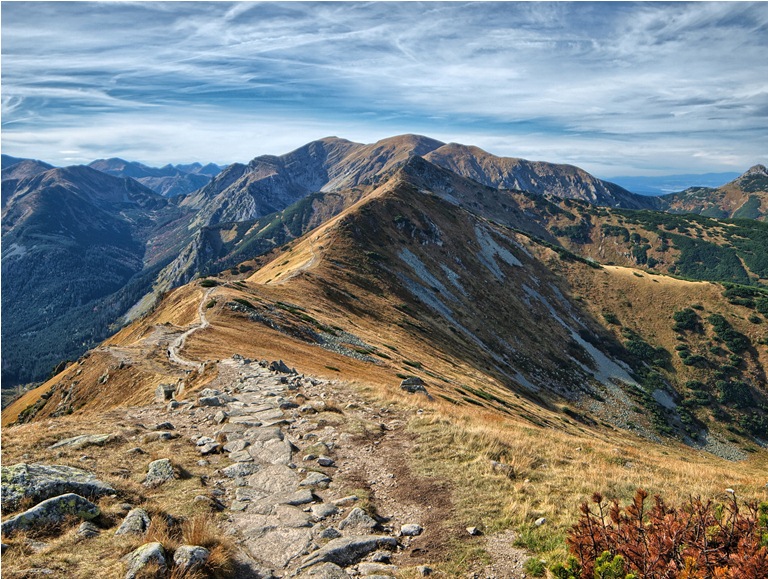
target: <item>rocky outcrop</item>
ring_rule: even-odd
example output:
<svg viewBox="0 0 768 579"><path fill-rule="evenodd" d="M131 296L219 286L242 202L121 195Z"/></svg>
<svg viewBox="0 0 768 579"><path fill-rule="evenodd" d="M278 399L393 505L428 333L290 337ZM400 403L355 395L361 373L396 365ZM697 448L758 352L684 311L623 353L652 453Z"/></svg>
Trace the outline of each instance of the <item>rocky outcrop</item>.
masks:
<svg viewBox="0 0 768 579"><path fill-rule="evenodd" d="M2 507L4 511L12 511L17 509L22 499L26 499L34 503L53 497L67 493L75 493L82 496L91 497L96 497L115 493L115 489L98 479L94 474L84 470L68 466L19 463L9 467L2 467Z"/></svg>
<svg viewBox="0 0 768 579"><path fill-rule="evenodd" d="M9 535L20 530L41 530L47 527L61 524L68 516L88 520L96 518L100 513L99 507L86 499L74 493L70 493L48 499L40 503L36 506L7 520L2 523L2 535Z"/></svg>
<svg viewBox="0 0 768 579"><path fill-rule="evenodd" d="M150 565L155 568L158 576L164 576L167 571L166 553L161 543L157 542L144 544L129 554L124 558L128 568L124 579L135 579L140 576L141 572Z"/></svg>
<svg viewBox="0 0 768 579"><path fill-rule="evenodd" d="M122 523L115 533L115 536L128 535L144 535L150 526L151 520L149 515L145 509L141 508L136 508L129 511Z"/></svg>

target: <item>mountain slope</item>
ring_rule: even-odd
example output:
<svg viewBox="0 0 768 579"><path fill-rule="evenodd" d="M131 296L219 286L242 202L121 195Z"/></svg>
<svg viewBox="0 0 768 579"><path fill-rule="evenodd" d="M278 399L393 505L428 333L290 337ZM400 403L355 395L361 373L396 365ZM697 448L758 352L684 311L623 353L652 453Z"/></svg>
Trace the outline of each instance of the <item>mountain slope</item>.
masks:
<svg viewBox="0 0 768 579"><path fill-rule="evenodd" d="M183 218L182 212L158 195L130 179L118 179L81 166L49 170L21 181L3 208L2 305L4 314L2 323L4 384L31 380L50 370L65 357L76 357L88 346L108 336L110 324L138 298L137 292L169 258L174 246L173 233ZM163 241L149 243L159 229L165 230Z"/></svg>
<svg viewBox="0 0 768 579"><path fill-rule="evenodd" d="M681 192L663 196L659 198L661 209L676 213L694 213L709 217L726 218L739 218L754 219L765 221L768 214L768 169L762 165L756 165L734 180L718 188L694 187Z"/></svg>

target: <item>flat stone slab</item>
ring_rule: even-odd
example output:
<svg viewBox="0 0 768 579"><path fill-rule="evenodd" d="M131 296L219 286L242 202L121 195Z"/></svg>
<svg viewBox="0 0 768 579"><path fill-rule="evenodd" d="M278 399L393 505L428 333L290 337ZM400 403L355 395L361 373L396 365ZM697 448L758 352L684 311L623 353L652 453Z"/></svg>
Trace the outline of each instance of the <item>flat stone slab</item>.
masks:
<svg viewBox="0 0 768 579"><path fill-rule="evenodd" d="M290 442L284 439L272 439L264 441L255 440L246 450L257 463L268 464L277 464L286 465L291 463L293 448Z"/></svg>
<svg viewBox="0 0 768 579"><path fill-rule="evenodd" d="M88 446L95 445L102 446L115 436L111 434L90 434L88 435L81 435L61 440L48 447L50 449L54 449L62 447L68 447L74 449L80 449Z"/></svg>
<svg viewBox="0 0 768 579"><path fill-rule="evenodd" d="M2 509L6 512L14 510L18 507L21 500L27 498L36 503L52 497L68 493L75 493L82 496L101 496L116 493L115 489L97 478L93 473L77 468L61 465L50 465L21 463L1 468L2 492Z"/></svg>
<svg viewBox="0 0 768 579"><path fill-rule="evenodd" d="M68 493L59 496L47 499L36 506L7 520L2 523L1 529L2 535L10 535L17 531L41 528L62 523L66 517L72 516L86 520L94 519L101 513L98 506L84 498L74 493Z"/></svg>
<svg viewBox="0 0 768 579"><path fill-rule="evenodd" d="M295 470L280 464L264 466L259 472L253 475L248 478L248 485L267 494L289 493L295 490L298 484L298 476Z"/></svg>
<svg viewBox="0 0 768 579"><path fill-rule="evenodd" d="M300 575L298 579L349 579L349 575L342 568L335 564L331 563L321 563L310 568Z"/></svg>
<svg viewBox="0 0 768 579"><path fill-rule="evenodd" d="M396 549L397 541L392 537L376 535L365 535L341 538L332 540L323 547L306 558L302 564L301 570L319 563L331 562L344 567L354 564L370 553L381 548Z"/></svg>
<svg viewBox="0 0 768 579"><path fill-rule="evenodd" d="M284 569L293 561L307 554L311 549L313 543L311 529L307 528L288 528L282 527L267 531L262 536L245 539L245 546L254 558L274 568Z"/></svg>

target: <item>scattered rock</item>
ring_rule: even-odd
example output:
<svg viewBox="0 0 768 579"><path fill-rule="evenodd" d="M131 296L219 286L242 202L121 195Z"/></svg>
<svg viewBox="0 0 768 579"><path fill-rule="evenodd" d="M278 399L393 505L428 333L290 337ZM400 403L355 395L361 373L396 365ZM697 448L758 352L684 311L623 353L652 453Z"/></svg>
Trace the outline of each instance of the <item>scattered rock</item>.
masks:
<svg viewBox="0 0 768 579"><path fill-rule="evenodd" d="M327 456L323 455L317 458L317 462L320 466L327 467L333 466L336 462L331 458Z"/></svg>
<svg viewBox="0 0 768 579"><path fill-rule="evenodd" d="M320 532L319 535L320 538L329 540L338 538L342 536L339 531L332 527L327 527Z"/></svg>
<svg viewBox="0 0 768 579"><path fill-rule="evenodd" d="M377 526L377 522L372 518L362 509L358 507L354 507L350 512L345 519L340 522L338 526L340 530L347 530L355 532L370 532Z"/></svg>
<svg viewBox="0 0 768 579"><path fill-rule="evenodd" d="M110 441L110 439L115 440L115 436L111 434L90 434L88 435L81 435L59 441L50 446L49 449L54 449L66 446L73 449L81 449L85 447L94 445L101 446Z"/></svg>
<svg viewBox="0 0 768 579"><path fill-rule="evenodd" d="M241 451L248 447L250 444L249 442L243 439L233 440L234 441L228 442L223 446L223 450L230 453L233 453Z"/></svg>
<svg viewBox="0 0 768 579"><path fill-rule="evenodd" d="M225 411L221 410L214 415L214 421L218 424L225 422L229 415L228 415Z"/></svg>
<svg viewBox="0 0 768 579"><path fill-rule="evenodd" d="M326 486L330 483L332 479L323 473L317 472L311 472L298 484L301 486L311 487L316 486Z"/></svg>
<svg viewBox="0 0 768 579"><path fill-rule="evenodd" d="M348 506L354 504L358 499L358 497L354 495L350 495L345 497L340 498L333 501L333 504L337 506L342 507Z"/></svg>
<svg viewBox="0 0 768 579"><path fill-rule="evenodd" d="M175 428L173 424L169 422L164 422L156 425L151 429L156 431L160 430L161 431L166 431L175 430Z"/></svg>
<svg viewBox="0 0 768 579"><path fill-rule="evenodd" d="M174 439L179 437L179 435L175 433L164 431L156 431L152 432L146 433L141 436L140 441L142 444L146 444L157 441L166 441Z"/></svg>
<svg viewBox="0 0 768 579"><path fill-rule="evenodd" d="M241 462L228 466L221 471L224 475L230 478L235 478L244 477L255 474L260 470L260 466L254 462L247 462L245 463Z"/></svg>
<svg viewBox="0 0 768 579"><path fill-rule="evenodd" d="M391 554L387 551L376 551L370 556L371 561L375 562L384 563L389 563L391 559Z"/></svg>
<svg viewBox="0 0 768 579"><path fill-rule="evenodd" d="M402 536L415 536L419 535L423 532L423 528L418 524L413 523L409 523L401 526L400 532Z"/></svg>
<svg viewBox="0 0 768 579"><path fill-rule="evenodd" d="M342 566L348 566L356 563L368 554L380 548L396 549L398 543L393 537L374 535L367 535L334 539L324 546L307 557L300 568L305 569L319 563L329 562Z"/></svg>
<svg viewBox="0 0 768 579"><path fill-rule="evenodd" d="M1 529L2 535L9 535L19 530L25 530L61 524L68 517L76 517L81 519L90 520L101 514L98 506L84 498L74 493L68 493L45 500L34 507L10 518L2 523Z"/></svg>
<svg viewBox="0 0 768 579"><path fill-rule="evenodd" d="M533 523L537 526L541 526L545 523L547 519L544 517L540 517Z"/></svg>
<svg viewBox="0 0 768 579"><path fill-rule="evenodd" d="M431 575L433 571L431 567L424 565L422 565L417 567L417 571L419 572L421 576L426 576Z"/></svg>
<svg viewBox="0 0 768 579"><path fill-rule="evenodd" d="M306 571L300 575L301 579L307 578L316 579L349 579L349 576L342 568L335 564L331 563L323 563L311 567Z"/></svg>
<svg viewBox="0 0 768 579"><path fill-rule="evenodd" d="M145 482L146 485L158 485L175 478L175 474L170 459L165 458L153 461L148 466L148 471Z"/></svg>
<svg viewBox="0 0 768 579"><path fill-rule="evenodd" d="M182 545L175 550L173 559L176 566L178 567L182 574L189 573L201 566L208 560L210 554L209 550L200 546Z"/></svg>
<svg viewBox="0 0 768 579"><path fill-rule="evenodd" d="M164 549L160 542L146 543L124 557L128 567L125 579L135 579L140 576L141 571L150 564L156 566L159 576L164 576L167 571L167 565Z"/></svg>
<svg viewBox="0 0 768 579"><path fill-rule="evenodd" d="M198 405L206 407L216 407L223 406L222 400L217 396L210 396L208 397L202 397L198 399Z"/></svg>
<svg viewBox="0 0 768 579"><path fill-rule="evenodd" d="M296 370L290 368L281 360L277 361L270 362L269 369L273 372L277 373L292 374L296 374Z"/></svg>
<svg viewBox="0 0 768 579"><path fill-rule="evenodd" d="M221 450L221 444L213 442L198 447L200 454L204 456L207 455L219 453Z"/></svg>
<svg viewBox="0 0 768 579"><path fill-rule="evenodd" d="M357 567L359 573L364 576L379 575L384 575L384 576L392 574L396 572L398 568L393 565L374 562L362 562Z"/></svg>
<svg viewBox="0 0 768 579"><path fill-rule="evenodd" d="M410 377L403 380L400 385L400 388L410 393L422 393L428 395L426 388L422 379L418 377Z"/></svg>
<svg viewBox="0 0 768 579"><path fill-rule="evenodd" d="M87 496L101 496L116 493L115 489L96 478L94 474L84 470L72 467L60 465L49 465L20 463L9 467L2 467L2 510L6 512L18 509L21 499L28 499L35 504L49 498L68 493L74 493Z"/></svg>
<svg viewBox="0 0 768 579"><path fill-rule="evenodd" d="M124 453L129 454L134 454L139 455L148 454L144 450L139 447L134 447L130 449L129 449Z"/></svg>
<svg viewBox="0 0 768 579"><path fill-rule="evenodd" d="M122 523L115 533L115 536L119 536L132 534L137 535L144 535L148 529L151 522L149 515L145 509L141 508L136 508L129 511Z"/></svg>
<svg viewBox="0 0 768 579"><path fill-rule="evenodd" d="M467 533L472 536L477 536L481 534L481 532L477 527L471 526L466 528Z"/></svg>
<svg viewBox="0 0 768 579"><path fill-rule="evenodd" d="M80 537L87 538L92 538L98 536L101 532L99 528L93 523L89 521L84 521L79 527L76 534Z"/></svg>
<svg viewBox="0 0 768 579"><path fill-rule="evenodd" d="M311 511L314 517L319 520L322 520L330 516L332 516L338 513L338 509L335 505L327 503L320 503L311 507Z"/></svg>
<svg viewBox="0 0 768 579"><path fill-rule="evenodd" d="M491 466L491 469L495 472L502 474L507 477L511 479L516 479L516 474L512 465L507 464L491 460L490 462Z"/></svg>

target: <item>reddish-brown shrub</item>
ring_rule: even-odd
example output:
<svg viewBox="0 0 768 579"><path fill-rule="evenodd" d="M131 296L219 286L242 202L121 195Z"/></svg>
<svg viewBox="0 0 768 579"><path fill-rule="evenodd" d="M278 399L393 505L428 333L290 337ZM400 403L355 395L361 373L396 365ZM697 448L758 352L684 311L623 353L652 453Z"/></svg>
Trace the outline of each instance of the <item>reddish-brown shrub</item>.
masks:
<svg viewBox="0 0 768 579"><path fill-rule="evenodd" d="M768 579L768 503L738 503L734 493L729 491L723 504L692 497L678 508L669 506L658 496L654 496L652 505L645 504L649 494L639 488L631 504L621 508L617 501L607 502L597 492L592 498L592 504L582 503L580 520L569 532L567 543L574 558L567 567L556 565L552 572L559 578L589 579L615 576L616 568L621 568L620 577L632 576L644 579ZM604 561L615 562L610 571Z"/></svg>

